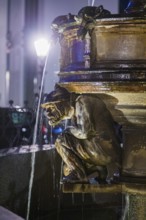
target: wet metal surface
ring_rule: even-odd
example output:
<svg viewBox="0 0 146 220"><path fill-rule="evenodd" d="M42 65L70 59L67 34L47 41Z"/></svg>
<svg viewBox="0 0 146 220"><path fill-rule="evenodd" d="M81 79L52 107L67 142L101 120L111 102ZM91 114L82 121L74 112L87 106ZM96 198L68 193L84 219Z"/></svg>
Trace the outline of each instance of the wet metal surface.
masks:
<svg viewBox="0 0 146 220"><path fill-rule="evenodd" d="M108 184L94 184L78 183L74 184L68 183L63 183L62 185L62 189L64 193L99 193L118 193L135 195L142 196L140 195L146 196L146 183L141 184L137 183L126 183Z"/></svg>
<svg viewBox="0 0 146 220"><path fill-rule="evenodd" d="M62 184L62 189L64 193L73 193L71 192L76 193L121 193L122 189L122 185L120 184L110 184L112 185L105 184L101 185L103 184L74 184L64 183L66 184Z"/></svg>

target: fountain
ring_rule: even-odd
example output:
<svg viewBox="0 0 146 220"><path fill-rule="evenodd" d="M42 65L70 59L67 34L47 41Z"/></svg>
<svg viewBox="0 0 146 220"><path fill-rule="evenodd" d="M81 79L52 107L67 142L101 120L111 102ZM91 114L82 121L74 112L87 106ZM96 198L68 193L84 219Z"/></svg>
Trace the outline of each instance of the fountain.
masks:
<svg viewBox="0 0 146 220"><path fill-rule="evenodd" d="M91 97L95 95L105 104L106 108L102 108L104 113L107 109L111 115L113 120L120 126L121 138L122 139L120 145L122 152L121 172L117 183L105 184L94 184L81 182L79 183L62 183L62 189L64 193L115 193L120 192L126 197L126 206L123 219L134 220L145 220L146 213L144 208L146 204L146 192L145 188L146 180L146 112L146 35L145 1L136 1L131 1L123 14L112 14L101 6L97 7L88 6L80 10L77 16L72 15L60 16L55 19L52 23L53 32L55 37L58 37L61 47L61 53L59 79L60 78L58 85L62 88L66 89L70 94L83 96L87 94ZM48 103L43 105L44 108L50 108L49 103L55 103L66 100L60 96L56 97L55 90L52 96L48 98ZM60 147L68 140L63 138L57 141L57 150L68 165L68 161ZM110 119L106 118L107 125ZM102 150L105 149L101 143ZM89 148L91 151L91 146L89 143ZM102 113L100 116L103 120Z"/></svg>
<svg viewBox="0 0 146 220"><path fill-rule="evenodd" d="M101 170L90 175L88 181L69 182L68 178L62 179L63 171L67 173L68 171L64 165L56 155L54 151L49 151L52 147L52 142L43 146L36 145L36 133L38 122L38 115L37 117L33 145L23 146L19 148L15 147L8 149L0 149L1 163L1 186L0 197L3 205L17 213L18 207L23 207L20 214L28 219L48 219L48 215L56 216L51 213L55 206L55 214L57 213L57 219L62 218L62 207L68 209L64 217L68 216L72 219L76 216L81 219L108 219L117 219L117 211L119 206L124 209L122 220L145 220L146 194L145 186L146 182L146 149L145 145L146 139L145 135L146 129L146 97L145 93L146 81L146 55L145 51L146 41L145 1L139 1L130 1L130 3L123 13L118 15L112 14L102 6L96 7L86 7L80 10L77 16L71 14L57 17L52 23L53 32L55 39L59 39L61 48L59 80L57 87L65 90L66 94L55 100L57 108L59 106L58 102L66 97L69 103L68 108L78 96L81 97L88 95L90 101L96 99L96 110L94 101L92 101L91 112L97 117L97 121L100 125L98 131L106 129L110 133L106 133L116 142L113 149L109 141L104 145L106 139L106 135L99 134L96 144L99 144L98 151L101 147L101 157L105 156L102 150L107 151L109 145L112 149L108 151L108 157L104 157L110 161L112 154L117 158L122 155L122 163L120 163L120 172L114 173L113 180L106 181L107 173L103 174L103 179L98 176ZM115 204L115 196L120 195L121 200L121 193L123 198L123 208L120 200L113 212L106 212L106 205L100 204L100 200L107 195L109 203ZM69 201L74 207L81 203L78 207L82 212L76 215L69 210ZM72 135L67 143L78 144L78 153L84 153L80 144L85 141L77 142L72 141ZM88 153L95 155L95 151L92 151L91 144L92 134L89 140L89 149ZM93 204L99 216L92 216L93 212L89 210ZM67 204L63 205L62 196L70 196L70 200L66 199ZM61 143L57 138L58 148L59 152ZM101 106L101 113L100 117L98 110ZM63 112L63 104L59 109ZM115 152L117 146L120 153ZM39 98L38 109L39 113L40 100ZM83 118L81 113L78 119ZM90 206L88 210L86 208L89 203ZM29 191L29 199L26 195ZM28 183L30 180L29 190L28 188ZM64 130L68 129L67 125Z"/></svg>

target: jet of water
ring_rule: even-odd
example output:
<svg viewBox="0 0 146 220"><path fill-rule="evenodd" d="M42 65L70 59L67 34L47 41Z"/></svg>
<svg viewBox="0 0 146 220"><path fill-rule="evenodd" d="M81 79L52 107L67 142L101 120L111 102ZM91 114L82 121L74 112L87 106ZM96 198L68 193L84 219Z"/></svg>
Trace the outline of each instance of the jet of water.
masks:
<svg viewBox="0 0 146 220"><path fill-rule="evenodd" d="M88 0L88 6L94 6L95 2L95 0Z"/></svg>
<svg viewBox="0 0 146 220"><path fill-rule="evenodd" d="M90 6L94 6L95 0L92 0L92 5Z"/></svg>
<svg viewBox="0 0 146 220"><path fill-rule="evenodd" d="M48 58L48 53L45 59L45 62L43 70L41 82L41 86L39 95L38 106L37 104L36 119L34 129L33 139L33 143L31 144L35 145L36 144L37 136L38 127L40 111L41 99L42 101L43 88L45 76L47 64ZM33 151L31 158L31 170L29 186L28 199L27 209L27 213L26 220L29 220L30 210L31 195L33 182L34 177L35 163L35 157L36 153L34 152Z"/></svg>

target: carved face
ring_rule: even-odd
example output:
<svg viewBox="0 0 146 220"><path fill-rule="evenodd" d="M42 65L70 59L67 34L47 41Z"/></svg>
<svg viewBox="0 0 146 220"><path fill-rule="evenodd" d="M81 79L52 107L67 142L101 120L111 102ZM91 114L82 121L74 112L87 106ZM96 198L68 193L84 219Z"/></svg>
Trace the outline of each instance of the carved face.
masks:
<svg viewBox="0 0 146 220"><path fill-rule="evenodd" d="M56 102L50 102L42 104L42 106L45 110L45 113L48 119L48 121L51 126L53 126L57 125L61 121L66 119L70 119L74 113L74 108L72 107L71 106L69 102L65 101L60 101Z"/></svg>

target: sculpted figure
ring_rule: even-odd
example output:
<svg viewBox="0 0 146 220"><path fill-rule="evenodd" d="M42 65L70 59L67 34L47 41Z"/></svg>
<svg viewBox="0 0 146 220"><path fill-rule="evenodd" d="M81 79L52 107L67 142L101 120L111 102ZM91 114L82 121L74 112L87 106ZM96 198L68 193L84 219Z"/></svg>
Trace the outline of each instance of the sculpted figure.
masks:
<svg viewBox="0 0 146 220"><path fill-rule="evenodd" d="M62 120L67 119L71 119L71 126L68 126L63 132L56 140L55 145L57 151L63 159L64 163L64 181L72 182L77 181L89 181L93 173L97 175L93 176L98 180L98 182L111 180L116 172L120 169L121 163L121 152L119 136L116 128L119 128L113 120L111 115L103 101L99 99L96 95L86 94L78 94L70 93L64 88L56 84L55 90L49 94L45 103L41 105L45 109L49 124L53 126L58 124Z"/></svg>
<svg viewBox="0 0 146 220"><path fill-rule="evenodd" d="M88 25L91 23L96 23L96 19L101 18L107 17L110 16L111 12L105 9L104 9L102 5L101 5L97 7L93 6L88 6L84 7L79 11L77 16L75 16L75 20L80 23L80 27L78 31L78 36L82 38L80 39L84 39L85 36L88 31Z"/></svg>
<svg viewBox="0 0 146 220"><path fill-rule="evenodd" d="M104 9L102 5L101 5L97 7L93 6L87 6L82 8L78 13L78 15L74 15L70 13L66 15L62 15L57 17L53 20L51 24L51 28L53 32L53 36L52 37L54 40L55 41L59 39L59 41L62 37L63 30L66 28L67 24L74 22L76 22L80 24L80 28L78 31L78 35L82 38L84 38L88 30L88 24L92 23L93 22L98 18L108 17L111 13L111 12L105 9Z"/></svg>

